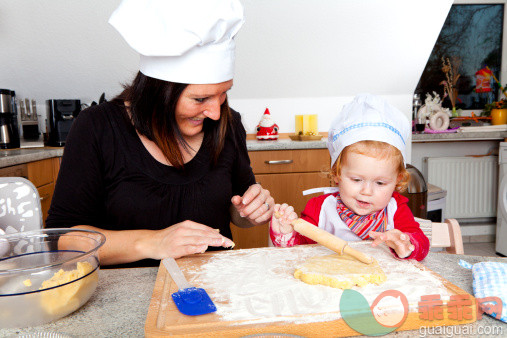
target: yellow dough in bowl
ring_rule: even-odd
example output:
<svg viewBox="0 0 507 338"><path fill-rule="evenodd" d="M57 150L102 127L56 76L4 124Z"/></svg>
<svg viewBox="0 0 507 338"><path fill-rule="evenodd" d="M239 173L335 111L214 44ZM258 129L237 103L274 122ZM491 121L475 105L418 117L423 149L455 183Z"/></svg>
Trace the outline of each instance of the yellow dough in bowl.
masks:
<svg viewBox="0 0 507 338"><path fill-rule="evenodd" d="M93 269L92 265L87 262L78 262L76 269L68 271L60 270L54 274L54 276L42 283L41 290L53 287L55 288L41 292L41 305L49 314L66 313L70 313L79 307L83 299L88 299L91 285L98 282L98 275L96 271L84 278L74 282L69 283L90 273ZM60 285L64 286L55 287ZM68 283L70 284L64 285L62 285Z"/></svg>
<svg viewBox="0 0 507 338"><path fill-rule="evenodd" d="M307 284L319 284L342 289L349 289L355 285L362 287L368 284L381 284L386 281L386 276L376 260L371 264L365 264L347 255L332 254L332 255L310 257L301 267L296 269L294 276Z"/></svg>

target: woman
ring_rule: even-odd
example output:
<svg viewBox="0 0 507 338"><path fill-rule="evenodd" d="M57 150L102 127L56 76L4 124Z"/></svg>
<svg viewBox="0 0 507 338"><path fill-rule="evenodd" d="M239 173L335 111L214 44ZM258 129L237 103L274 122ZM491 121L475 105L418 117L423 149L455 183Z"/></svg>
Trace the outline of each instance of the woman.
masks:
<svg viewBox="0 0 507 338"><path fill-rule="evenodd" d="M245 227L264 223L270 219L274 202L268 191L255 182L247 154L245 133L239 114L229 109L226 94L232 86L233 62L233 37L243 22L241 6L237 0L226 1L194 0L184 2L163 0L150 2L124 1L109 20L136 50L144 48L141 55L140 71L133 82L115 99L81 112L69 133L52 203L46 223L51 227L73 226L100 231L106 235L106 243L100 251L101 265L134 263L138 265L152 265L164 257L177 257L205 251L209 247L229 247L233 246L229 224L231 218L236 225ZM146 36L152 36L151 48L157 50L167 38L182 36L192 29L197 33L205 32L208 42L196 42L188 51L164 51L158 56L146 55ZM157 17L166 20L175 19L163 17L169 14L187 18L182 25L187 25L174 32L174 25L167 30L145 24L141 18L151 22ZM131 36L140 33L132 30L133 15L137 16L138 29L147 29L141 40ZM203 17L207 18L208 26L203 28ZM216 17L215 21L210 23L209 17ZM224 30L223 22L229 23Z"/></svg>

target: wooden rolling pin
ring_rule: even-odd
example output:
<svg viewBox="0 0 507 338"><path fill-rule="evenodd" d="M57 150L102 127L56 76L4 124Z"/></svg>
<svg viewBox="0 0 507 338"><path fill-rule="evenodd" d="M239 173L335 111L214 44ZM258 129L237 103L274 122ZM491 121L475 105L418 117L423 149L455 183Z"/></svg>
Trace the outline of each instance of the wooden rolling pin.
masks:
<svg viewBox="0 0 507 338"><path fill-rule="evenodd" d="M366 264L370 264L373 262L373 258L355 249L350 247L346 241L302 219L298 218L290 223L294 228L294 230L303 235L328 248L342 255L345 253ZM275 213L275 217L279 218L281 214Z"/></svg>

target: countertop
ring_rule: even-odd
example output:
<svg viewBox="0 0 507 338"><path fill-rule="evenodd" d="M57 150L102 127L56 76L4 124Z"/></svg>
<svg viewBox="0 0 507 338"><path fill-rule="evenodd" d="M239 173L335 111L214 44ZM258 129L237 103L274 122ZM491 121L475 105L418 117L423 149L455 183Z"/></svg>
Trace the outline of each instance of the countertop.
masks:
<svg viewBox="0 0 507 338"><path fill-rule="evenodd" d="M61 157L65 148L45 147L43 148L34 148L12 149L0 150L0 168L54 157ZM247 140L247 151L272 150L312 149L326 149L326 138L324 138L320 141L306 141L302 142L285 139L274 141L267 141Z"/></svg>
<svg viewBox="0 0 507 338"><path fill-rule="evenodd" d="M87 304L72 314L53 323L36 327L17 329L6 329L0 330L0 337L8 337L25 334L33 334L43 332L55 332L73 337L85 336L94 337L140 337L144 335L144 327L158 268L133 268L131 269L103 269L99 271L99 284L96 291ZM467 292L472 294L472 274L470 270L465 270L458 265L458 260L463 259L471 263L483 261L498 261L507 263L507 258L458 255L431 252L422 263L432 270ZM497 332L496 336L507 336L507 324L485 315L481 319L471 324L459 325L452 328L453 336L463 337L484 336L483 332ZM387 336L421 336L419 330L392 333ZM446 336L445 332L441 336Z"/></svg>
<svg viewBox="0 0 507 338"><path fill-rule="evenodd" d="M40 148L28 148L10 149L0 150L0 168L31 162L55 157L61 157L63 154L63 148L49 147L42 147Z"/></svg>
<svg viewBox="0 0 507 338"><path fill-rule="evenodd" d="M427 133L417 134L412 134L412 143L443 142L483 141L490 141L494 140L503 141L507 136L507 131L479 131L473 132L461 132L451 133L431 134ZM275 150L308 149L326 149L327 137L323 137L321 141L293 141L289 139L282 139L274 141L267 141L247 140L247 149L250 151Z"/></svg>
<svg viewBox="0 0 507 338"><path fill-rule="evenodd" d="M283 150L306 149L327 149L326 143L327 137L319 141L292 141L291 139L269 140L264 141L252 140L247 140L247 150L250 151L275 150Z"/></svg>
<svg viewBox="0 0 507 338"><path fill-rule="evenodd" d="M477 141L480 140L504 140L504 138L507 138L507 131L475 131L473 132L461 132L449 133L431 134L427 133L417 134L412 134L412 143L437 142Z"/></svg>

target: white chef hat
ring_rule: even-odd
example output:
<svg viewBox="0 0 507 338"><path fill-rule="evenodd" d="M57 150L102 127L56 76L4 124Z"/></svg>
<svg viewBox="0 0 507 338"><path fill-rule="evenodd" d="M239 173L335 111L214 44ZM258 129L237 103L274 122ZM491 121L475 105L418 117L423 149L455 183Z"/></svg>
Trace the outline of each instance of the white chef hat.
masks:
<svg viewBox="0 0 507 338"><path fill-rule="evenodd" d="M140 54L140 71L147 76L167 81L192 84L200 84L221 83L232 79L234 74L235 46L234 37L244 23L243 14L243 8L239 0L123 0L119 7L114 11L109 20L110 25L116 28L129 45Z"/></svg>
<svg viewBox="0 0 507 338"><path fill-rule="evenodd" d="M383 98L369 94L360 94L354 98L352 102L345 105L342 110L332 124L328 134L328 140L327 144L331 157L331 165L333 165L344 148L357 142L367 140L381 141L390 144L400 150L403 156L404 162L406 165L406 148L410 132L410 126L408 120L403 113L396 108L392 106Z"/></svg>

